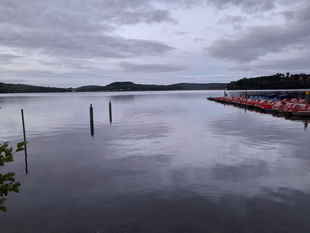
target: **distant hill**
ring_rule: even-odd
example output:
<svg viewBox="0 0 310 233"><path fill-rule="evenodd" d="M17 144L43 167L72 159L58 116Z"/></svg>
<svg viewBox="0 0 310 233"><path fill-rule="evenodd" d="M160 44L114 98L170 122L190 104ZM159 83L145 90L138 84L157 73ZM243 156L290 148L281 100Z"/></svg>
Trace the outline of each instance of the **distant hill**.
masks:
<svg viewBox="0 0 310 233"><path fill-rule="evenodd" d="M9 84L1 83L0 81L0 93L30 93L49 92L68 92L72 90L68 88L64 88L46 87L36 86L20 84Z"/></svg>
<svg viewBox="0 0 310 233"><path fill-rule="evenodd" d="M303 89L310 88L310 74L292 74L288 73L284 74L278 73L270 76L263 76L252 78L244 78L237 81L230 82L227 86L228 91L229 90L246 90L253 89L251 90L266 89Z"/></svg>
<svg viewBox="0 0 310 233"><path fill-rule="evenodd" d="M75 89L73 89L77 92L81 92L96 91L105 91L104 87L103 86L93 85L89 85L87 86L82 86Z"/></svg>
<svg viewBox="0 0 310 233"><path fill-rule="evenodd" d="M105 86L83 86L75 89L78 91L153 91L174 90L201 90L220 89L224 89L227 87L227 83L213 83L205 84L185 83L181 83L169 85L163 85L141 84L136 84L132 82L115 82Z"/></svg>
<svg viewBox="0 0 310 233"><path fill-rule="evenodd" d="M77 87L79 88L63 88L47 87L35 86L20 84L10 84L0 83L0 93L23 93L46 92L73 92L71 91L80 92L95 92L106 91L104 92L111 91L152 91L175 90L204 90L221 89L225 89L227 85L226 83L213 83L205 84L185 83L181 83L169 85L163 85L141 84L136 84L132 82L127 81L125 82L114 82L105 86L92 85Z"/></svg>
<svg viewBox="0 0 310 233"><path fill-rule="evenodd" d="M105 86L105 90L108 91L154 91L167 90L166 86L162 85L142 84L136 84L132 82L115 82Z"/></svg>
<svg viewBox="0 0 310 233"><path fill-rule="evenodd" d="M169 88L177 90L200 90L217 89L224 89L227 87L227 83L210 83L206 84L200 83L180 83L176 84L168 85Z"/></svg>

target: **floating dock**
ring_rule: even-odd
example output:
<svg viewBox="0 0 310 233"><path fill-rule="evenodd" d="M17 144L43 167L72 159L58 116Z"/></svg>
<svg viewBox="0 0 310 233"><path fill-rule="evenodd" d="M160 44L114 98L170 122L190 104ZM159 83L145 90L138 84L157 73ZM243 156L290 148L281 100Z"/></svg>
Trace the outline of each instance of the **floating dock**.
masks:
<svg viewBox="0 0 310 233"><path fill-rule="evenodd" d="M279 100L275 100L255 98L245 96L231 97L224 96L226 97L212 97L206 98L211 101L214 101L225 104L229 104L244 108L253 109L257 110L261 112L274 113L281 113L301 117L310 117L310 105L308 99L299 99L295 98Z"/></svg>

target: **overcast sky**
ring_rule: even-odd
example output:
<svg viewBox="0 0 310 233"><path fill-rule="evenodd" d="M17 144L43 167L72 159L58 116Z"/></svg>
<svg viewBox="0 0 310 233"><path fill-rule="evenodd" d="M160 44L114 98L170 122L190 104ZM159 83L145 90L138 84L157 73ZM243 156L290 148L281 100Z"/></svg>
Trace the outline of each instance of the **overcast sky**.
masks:
<svg viewBox="0 0 310 233"><path fill-rule="evenodd" d="M130 81L147 84L168 84L184 82L206 83L219 82L228 82L245 77L252 77L277 73L309 73L310 57L310 0L304 0L102 0L0 0L0 82L63 87L76 87L84 85L104 85L117 81Z"/></svg>

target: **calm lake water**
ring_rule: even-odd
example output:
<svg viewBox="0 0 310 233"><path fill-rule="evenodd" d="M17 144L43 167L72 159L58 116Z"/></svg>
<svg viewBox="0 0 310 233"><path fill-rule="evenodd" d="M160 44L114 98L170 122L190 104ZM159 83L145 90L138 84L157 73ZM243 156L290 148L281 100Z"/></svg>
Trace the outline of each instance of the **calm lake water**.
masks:
<svg viewBox="0 0 310 233"><path fill-rule="evenodd" d="M241 233L310 232L310 132L305 121L287 119L208 101L206 97L223 95L222 91L182 92L78 93L28 94L0 94L0 142L9 141L14 147L23 137L20 109L24 109L27 138L27 162L23 151L15 154L15 161L0 168L2 173L12 171L16 173L16 180L21 183L20 193L10 193L6 202L8 213L0 213L0 233L184 233ZM91 135L89 112L90 103L94 109L94 136ZM109 123L108 100L112 100L113 124Z"/></svg>

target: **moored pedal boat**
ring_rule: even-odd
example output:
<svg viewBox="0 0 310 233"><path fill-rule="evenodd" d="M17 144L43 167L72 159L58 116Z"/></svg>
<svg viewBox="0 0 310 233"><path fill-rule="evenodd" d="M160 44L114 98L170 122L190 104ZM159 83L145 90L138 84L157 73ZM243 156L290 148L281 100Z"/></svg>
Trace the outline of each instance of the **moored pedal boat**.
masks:
<svg viewBox="0 0 310 233"><path fill-rule="evenodd" d="M299 99L295 98L290 99L274 100L258 98L248 98L247 96L229 97L226 96L222 97L210 97L206 99L226 104L231 104L240 107L257 110L261 112L270 113L281 113L298 116L310 116L310 105L305 103L307 102L303 99Z"/></svg>

